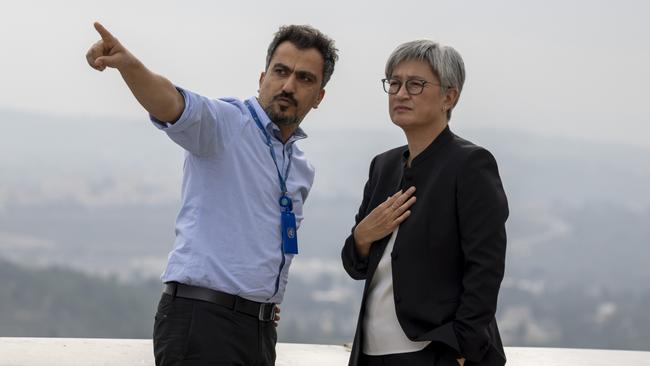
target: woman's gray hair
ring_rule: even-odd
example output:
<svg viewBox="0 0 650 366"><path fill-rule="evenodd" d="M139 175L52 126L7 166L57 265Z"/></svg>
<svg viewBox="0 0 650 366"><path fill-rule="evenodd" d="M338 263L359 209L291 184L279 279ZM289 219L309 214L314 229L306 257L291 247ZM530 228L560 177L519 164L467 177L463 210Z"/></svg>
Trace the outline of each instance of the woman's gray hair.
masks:
<svg viewBox="0 0 650 366"><path fill-rule="evenodd" d="M416 40L399 45L392 53L387 61L385 71L386 78L392 77L393 69L400 63L407 60L418 60L426 62L431 67L433 74L440 80L442 93L449 88L453 88L457 89L460 96L465 79L465 70L462 58L458 52L453 48L449 46L440 45L439 43L428 40ZM452 110L455 106L455 103L447 112L447 119L450 120Z"/></svg>

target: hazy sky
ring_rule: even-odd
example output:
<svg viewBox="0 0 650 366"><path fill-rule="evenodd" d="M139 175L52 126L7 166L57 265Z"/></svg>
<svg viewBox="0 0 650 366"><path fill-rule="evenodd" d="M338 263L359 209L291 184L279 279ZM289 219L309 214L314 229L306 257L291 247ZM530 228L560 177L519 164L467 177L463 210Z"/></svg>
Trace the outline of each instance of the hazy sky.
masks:
<svg viewBox="0 0 650 366"><path fill-rule="evenodd" d="M379 83L387 56L400 43L420 38L434 39L455 47L464 57L468 77L451 124L466 127L516 128L537 133L627 143L650 148L650 112L647 89L650 85L650 23L646 22L650 9L648 1L339 1L263 1L233 2L211 1L36 1L5 2L0 13L0 111L6 109L72 117L112 117L131 120L146 118L114 70L100 73L88 68L83 54L98 37L91 22L99 20L150 68L182 86L212 97L227 96L247 97L256 93L259 74L263 69L266 48L279 24L310 23L335 39L340 50L340 59L323 104L305 120L304 128L390 128L385 97ZM10 133L10 121L1 118L6 133Z"/></svg>

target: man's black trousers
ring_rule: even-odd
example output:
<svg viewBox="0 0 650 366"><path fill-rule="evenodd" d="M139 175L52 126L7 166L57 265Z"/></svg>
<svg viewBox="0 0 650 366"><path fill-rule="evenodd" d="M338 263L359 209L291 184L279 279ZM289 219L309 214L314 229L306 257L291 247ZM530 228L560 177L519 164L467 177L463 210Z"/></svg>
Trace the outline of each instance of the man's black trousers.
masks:
<svg viewBox="0 0 650 366"><path fill-rule="evenodd" d="M155 318L153 340L156 366L179 366L218 365L265 366L274 365L276 356L275 349L277 335L273 321L260 321L255 317L229 309L223 306L204 301L175 297L163 292Z"/></svg>

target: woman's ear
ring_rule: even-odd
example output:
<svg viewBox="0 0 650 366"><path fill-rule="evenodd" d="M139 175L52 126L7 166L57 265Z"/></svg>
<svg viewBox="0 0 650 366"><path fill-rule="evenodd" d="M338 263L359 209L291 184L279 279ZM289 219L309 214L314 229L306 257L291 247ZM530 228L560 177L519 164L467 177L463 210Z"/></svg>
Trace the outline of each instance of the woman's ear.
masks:
<svg viewBox="0 0 650 366"><path fill-rule="evenodd" d="M453 87L451 87L446 89L445 96L444 104L447 110L448 109L453 108L456 104L458 100L459 96L459 92L457 88Z"/></svg>

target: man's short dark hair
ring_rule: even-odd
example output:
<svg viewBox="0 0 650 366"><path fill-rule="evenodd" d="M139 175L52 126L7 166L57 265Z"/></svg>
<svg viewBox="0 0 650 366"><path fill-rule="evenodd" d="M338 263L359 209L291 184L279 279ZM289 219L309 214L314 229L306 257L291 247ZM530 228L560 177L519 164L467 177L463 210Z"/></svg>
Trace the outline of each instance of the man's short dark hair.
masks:
<svg viewBox="0 0 650 366"><path fill-rule="evenodd" d="M268 48L266 62L266 69L267 71L272 57L278 45L286 41L290 42L297 48L302 50L314 48L322 55L324 61L323 70L323 78L321 87L325 86L333 74L335 62L338 60L337 49L334 44L333 40L316 29L308 25L286 25L279 28Z"/></svg>

